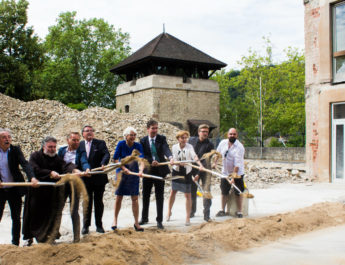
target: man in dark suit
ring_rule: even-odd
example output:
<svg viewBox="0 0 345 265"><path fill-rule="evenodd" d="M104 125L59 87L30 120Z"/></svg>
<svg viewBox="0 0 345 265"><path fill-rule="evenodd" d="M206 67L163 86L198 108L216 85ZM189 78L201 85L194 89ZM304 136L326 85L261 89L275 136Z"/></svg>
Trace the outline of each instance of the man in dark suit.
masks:
<svg viewBox="0 0 345 265"><path fill-rule="evenodd" d="M28 177L30 179L35 177L32 169L27 160L25 160L24 156L19 146L15 146L11 145L12 140L11 135L9 131L4 129L0 129L0 181L3 182L25 182L24 178L19 168L19 164L21 166ZM8 201L11 213L12 223L12 244L19 246L21 223L20 218L21 214L22 202L22 197L25 193L26 189L22 187L2 187L0 182L0 222L1 221L6 201Z"/></svg>
<svg viewBox="0 0 345 265"><path fill-rule="evenodd" d="M144 157L148 160L151 165L150 169L148 173L151 174L160 176L164 178L168 174L170 173L170 169L167 165L163 166L156 166L160 162L165 162L167 158L172 161L172 154L167 143L165 136L158 134L158 122L154 120L149 120L147 123L147 127L148 135L141 139L140 143L142 144L144 152ZM165 182L160 180L147 178L143 178L143 202L142 217L140 222L140 226L149 222L148 215L150 200L151 191L153 186L155 186L155 191L157 214L156 220L157 222L157 226L160 230L165 228L162 224L163 216L164 194L164 186Z"/></svg>
<svg viewBox="0 0 345 265"><path fill-rule="evenodd" d="M90 169L87 158L86 152L80 152L79 148L80 144L80 139L81 137L79 132L70 132L67 136L67 143L69 144L58 149L58 156L62 158L66 163L72 163L76 165L78 169L87 173ZM80 217L78 212L79 208L79 200L78 196L74 196L74 206L71 210L72 226L73 226L74 242L80 242ZM65 202L68 196L72 202L72 195L71 190L69 184L65 186Z"/></svg>
<svg viewBox="0 0 345 265"><path fill-rule="evenodd" d="M208 137L209 133L209 126L206 124L201 124L198 128L198 136L192 137L189 139L189 143L193 146L195 152L198 156L200 158L206 153L212 152L210 151L214 149L213 143L209 141ZM203 188L205 192L210 192L210 186L211 182L209 177L206 172L200 171L193 169L194 180L199 182L201 178ZM191 192L192 204L190 218L194 217L196 211L197 203L197 186L193 181L192 183ZM212 203L211 199L207 198L203 198L203 204L204 208L203 212L205 221L210 221L210 208ZM207 160L202 160L201 162L205 168L209 168L211 166L205 161Z"/></svg>
<svg viewBox="0 0 345 265"><path fill-rule="evenodd" d="M94 201L95 215L96 231L100 233L104 233L104 230L102 222L103 210L104 212L103 195L105 190L105 186L108 182L107 174L97 174L90 177L85 177L83 178L89 197L89 202L87 214L85 217L84 215L82 234L89 234L89 227L91 223L92 205ZM90 164L90 170L91 169L107 165L110 159L110 155L107 147L105 141L94 138L94 130L92 126L86 125L82 130L82 135L84 140L80 142L79 152L86 152L89 166Z"/></svg>

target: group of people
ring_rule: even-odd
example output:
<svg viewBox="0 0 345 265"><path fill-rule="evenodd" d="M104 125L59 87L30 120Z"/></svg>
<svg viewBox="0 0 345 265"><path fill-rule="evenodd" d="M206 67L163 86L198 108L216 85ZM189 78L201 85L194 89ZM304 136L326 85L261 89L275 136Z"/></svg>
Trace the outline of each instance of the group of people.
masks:
<svg viewBox="0 0 345 265"><path fill-rule="evenodd" d="M57 141L54 137L48 136L42 142L42 149L31 154L29 161L25 159L20 147L11 145L12 140L10 130L0 129L0 221L7 200L10 208L12 221L12 244L19 245L21 225L22 196L25 196L22 233L26 245L31 245L34 237L39 242L52 242L59 237L59 228L61 220L61 213L67 198L75 202L71 211L74 238L74 242L78 242L80 238L79 196L72 192L69 185L49 185L43 186L38 183L60 183L62 174L71 173L80 177L83 181L89 198L87 210L83 216L81 234L88 235L91 222L91 213L94 205L95 224L97 233L104 233L102 218L104 209L103 196L108 179L107 174L91 174L94 169L105 169L110 159L110 154L106 145L105 141L94 138L94 128L87 124L82 130L81 136L79 132L70 132L67 137L67 146L62 147L56 152ZM146 173L165 179L168 174L179 177L172 180L166 220L170 220L177 191L184 192L186 200L186 216L185 225L190 225L190 218L194 217L196 210L196 204L197 182L201 181L203 190L210 192L210 177L203 169L215 167L217 161L212 164L205 160L200 160L202 156L214 149L214 145L208 140L209 126L205 124L200 125L198 129L198 136L191 138L188 131L179 131L176 136L178 143L172 146L171 151L164 135L158 134L158 122L152 119L147 122L147 136L136 142L137 132L135 128L131 127L126 128L123 133L124 139L117 144L113 157L113 163L120 162L132 154L133 150L138 150L140 159L124 164L116 170L116 176L120 181L115 193L114 219L111 229L117 230L119 213L121 208L123 196L131 196L135 231L144 231L143 226L149 222L149 213L150 197L153 186L155 190L157 219L157 229L164 229L163 222L164 194L165 181L160 179L143 177ZM243 192L244 150L243 146L237 139L237 131L233 128L228 131L228 139L221 141L217 149L222 155L223 161L222 173L227 176L231 173L236 173L242 177L238 179L221 180L222 202L222 208L216 216L222 216L226 214L224 210L232 183ZM4 185L9 182L25 182L24 178L20 170L20 164L33 188L28 188ZM203 198L204 212L204 221L210 221L211 198ZM139 222L139 183L142 177L142 208L141 217ZM238 217L242 217L242 197L237 195ZM198 167L192 166L184 161L193 161ZM145 167L144 159L149 163L150 167ZM168 163L173 168L171 173Z"/></svg>

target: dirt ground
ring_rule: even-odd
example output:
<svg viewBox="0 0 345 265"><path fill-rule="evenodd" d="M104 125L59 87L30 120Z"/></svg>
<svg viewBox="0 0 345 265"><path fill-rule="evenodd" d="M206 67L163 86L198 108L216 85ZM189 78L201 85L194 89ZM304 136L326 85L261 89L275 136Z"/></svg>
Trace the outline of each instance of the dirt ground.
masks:
<svg viewBox="0 0 345 265"><path fill-rule="evenodd" d="M103 235L93 234L83 238L81 242L76 244L64 243L54 245L40 244L30 247L20 248L10 245L0 245L0 264L111 264L173 264L198 263L202 260L206 262L210 261L220 253L260 246L282 238L287 238L304 233L328 227L345 224L345 207L343 203L333 202L313 204L312 206L288 213L253 219L246 218L242 219L230 219L223 222L211 222L192 227L187 231L160 231L154 228L147 228L144 233L136 232L131 229L122 229L116 233L110 232Z"/></svg>

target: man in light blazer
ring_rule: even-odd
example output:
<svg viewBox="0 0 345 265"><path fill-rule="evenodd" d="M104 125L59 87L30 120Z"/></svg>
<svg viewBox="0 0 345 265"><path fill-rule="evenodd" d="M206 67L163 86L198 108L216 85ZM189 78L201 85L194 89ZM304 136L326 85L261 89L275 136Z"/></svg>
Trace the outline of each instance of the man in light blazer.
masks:
<svg viewBox="0 0 345 265"><path fill-rule="evenodd" d="M87 214L88 215L84 216L82 234L88 234L91 223L92 205L94 201L95 215L96 231L100 233L105 233L102 222L103 210L104 212L103 195L105 190L105 186L108 182L107 174L98 174L96 175L91 175L91 177L85 177L83 178L89 197L89 201ZM92 126L86 125L82 130L82 135L84 140L80 142L79 151L82 152L86 152L89 166L90 164L90 170L91 169L107 165L110 159L110 155L108 149L104 140L94 139L94 130Z"/></svg>
<svg viewBox="0 0 345 265"><path fill-rule="evenodd" d="M152 119L147 122L147 129L148 135L141 139L140 142L142 144L144 152L144 158L148 160L151 165L148 173L154 175L160 176L164 178L170 171L168 165L162 166L156 166L160 162L165 162L167 157L172 163L172 154L167 143L165 136L158 134L158 122ZM149 222L148 214L149 210L150 198L151 191L153 186L155 186L156 205L157 213L156 222L157 220L157 227L160 229L165 229L162 223L163 219L164 193L164 187L165 181L155 179L147 178L143 178L143 204L142 215L140 225L143 225Z"/></svg>
<svg viewBox="0 0 345 265"><path fill-rule="evenodd" d="M69 144L58 149L58 156L62 158L67 163L72 163L76 165L79 170L88 172L90 170L90 166L87 159L86 151L82 152L79 150L81 136L79 132L70 132L67 136L67 143ZM65 185L65 202L68 196L71 203L74 198L74 206L71 210L72 227L73 227L74 242L80 242L80 217L78 212L79 208L79 198L75 195L72 200L72 193L69 185Z"/></svg>

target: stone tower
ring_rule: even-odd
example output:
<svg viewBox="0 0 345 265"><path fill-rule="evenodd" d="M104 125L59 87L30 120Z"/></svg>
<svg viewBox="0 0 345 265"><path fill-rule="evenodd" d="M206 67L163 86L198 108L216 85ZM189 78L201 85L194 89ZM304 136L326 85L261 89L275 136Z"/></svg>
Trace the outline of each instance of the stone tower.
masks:
<svg viewBox="0 0 345 265"><path fill-rule="evenodd" d="M161 121L168 122L190 131L192 135L196 135L196 128L202 123L207 123L216 133L219 129L219 88L217 82L208 79L214 72L226 66L226 64L213 58L206 54L169 34L162 33L148 43L109 71L113 72L123 78L125 82L117 87L116 98L117 110L121 112L138 113L143 113Z"/></svg>

